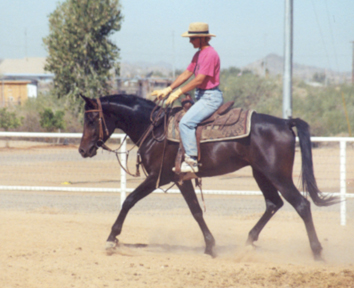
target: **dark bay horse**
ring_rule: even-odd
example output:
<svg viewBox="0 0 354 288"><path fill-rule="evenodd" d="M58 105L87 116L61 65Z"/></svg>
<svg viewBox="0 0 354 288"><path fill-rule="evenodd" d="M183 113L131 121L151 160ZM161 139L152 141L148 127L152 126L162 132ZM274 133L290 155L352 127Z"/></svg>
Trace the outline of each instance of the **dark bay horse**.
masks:
<svg viewBox="0 0 354 288"><path fill-rule="evenodd" d="M302 159L302 174L303 190L307 192L315 204L319 206L328 206L337 202L336 198L323 196L317 187L313 169L310 134L308 124L300 119L282 119L263 114L253 113L250 135L245 138L219 142L209 142L201 144L201 167L197 177L209 177L229 173L249 165L252 167L253 175L264 196L266 209L261 218L249 232L247 244L251 244L258 239L260 233L270 219L284 205L279 193L293 206L304 222L313 254L316 260L321 259L321 252L322 248L315 231L309 201L298 191L293 182L292 176L295 153L295 134L292 128L296 127L300 143ZM151 125L150 115L155 106L154 102L131 95L112 95L103 97L99 101L82 96L85 102L84 130L79 149L80 154L84 157L92 157L96 155L96 151L110 136L116 128L122 129L136 144ZM171 170L174 166L179 143L167 141L166 147L163 141L159 140L150 133L139 148L142 163L148 174L147 178L127 197L107 239L107 246L113 249L118 241L116 237L120 235L124 221L130 209L140 200L154 191L159 176L161 186L175 181L187 203L192 214L202 231L206 245L205 253L214 256L213 248L215 241L204 220L202 210L198 202L191 180L180 182L176 181L176 174ZM154 135L163 135L164 125L160 125L154 128Z"/></svg>

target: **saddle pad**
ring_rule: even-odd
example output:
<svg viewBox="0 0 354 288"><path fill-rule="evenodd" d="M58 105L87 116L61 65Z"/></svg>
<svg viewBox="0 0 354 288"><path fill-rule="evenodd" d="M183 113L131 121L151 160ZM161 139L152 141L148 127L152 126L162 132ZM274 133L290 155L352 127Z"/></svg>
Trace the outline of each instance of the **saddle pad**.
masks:
<svg viewBox="0 0 354 288"><path fill-rule="evenodd" d="M251 126L251 117L254 111L255 110L242 110L238 120L235 124L231 125L217 125L218 123L212 125L208 125L202 126L202 130L200 143L207 142L212 142L228 140L236 139L246 137L249 135ZM178 127L175 127L180 123L175 118L175 114L169 118L167 138L171 141L176 142L180 142L180 136Z"/></svg>

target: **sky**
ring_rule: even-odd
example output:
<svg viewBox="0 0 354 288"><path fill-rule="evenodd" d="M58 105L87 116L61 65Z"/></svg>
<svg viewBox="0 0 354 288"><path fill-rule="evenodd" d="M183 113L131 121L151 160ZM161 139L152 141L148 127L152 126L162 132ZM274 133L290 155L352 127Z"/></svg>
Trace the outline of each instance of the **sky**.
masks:
<svg viewBox="0 0 354 288"><path fill-rule="evenodd" d="M210 43L219 53L222 68L241 67L260 59L271 53L284 56L284 38L285 0L120 0L124 17L121 30L110 36L120 49L120 61L133 63L140 62L156 63L165 62L178 69L185 69L191 60L195 51L187 38L180 37L182 33L188 30L189 22L208 22L210 32L217 35ZM349 72L352 68L354 32L354 0L294 0L293 19L294 23L293 58L294 63L324 68L336 71ZM48 17L62 1L52 0L0 0L0 59L32 57L46 57L47 53L42 39L49 34Z"/></svg>

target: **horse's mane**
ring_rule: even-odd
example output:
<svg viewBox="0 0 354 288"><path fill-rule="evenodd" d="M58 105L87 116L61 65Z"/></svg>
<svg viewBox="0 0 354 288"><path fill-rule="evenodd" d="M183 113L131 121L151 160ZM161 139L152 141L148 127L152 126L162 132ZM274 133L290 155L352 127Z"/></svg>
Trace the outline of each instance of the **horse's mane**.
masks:
<svg viewBox="0 0 354 288"><path fill-rule="evenodd" d="M106 102L113 103L126 106L133 107L137 105L143 108L150 110L151 110L157 105L152 101L136 96L138 95L128 94L116 94L114 95L109 95L101 97L101 102Z"/></svg>

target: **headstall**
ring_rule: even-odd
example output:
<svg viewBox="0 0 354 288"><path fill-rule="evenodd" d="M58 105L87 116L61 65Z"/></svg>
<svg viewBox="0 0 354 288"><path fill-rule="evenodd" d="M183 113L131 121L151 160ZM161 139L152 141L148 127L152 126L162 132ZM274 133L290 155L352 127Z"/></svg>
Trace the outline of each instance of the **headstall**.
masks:
<svg viewBox="0 0 354 288"><path fill-rule="evenodd" d="M98 97L96 100L98 105L97 109L94 109L85 111L85 113L94 112L98 112L99 114L99 119L98 117L99 125L99 137L97 143L96 141L96 146L104 148L105 147L104 142L104 132L108 137L109 133L106 124L102 109L102 105L100 100Z"/></svg>

